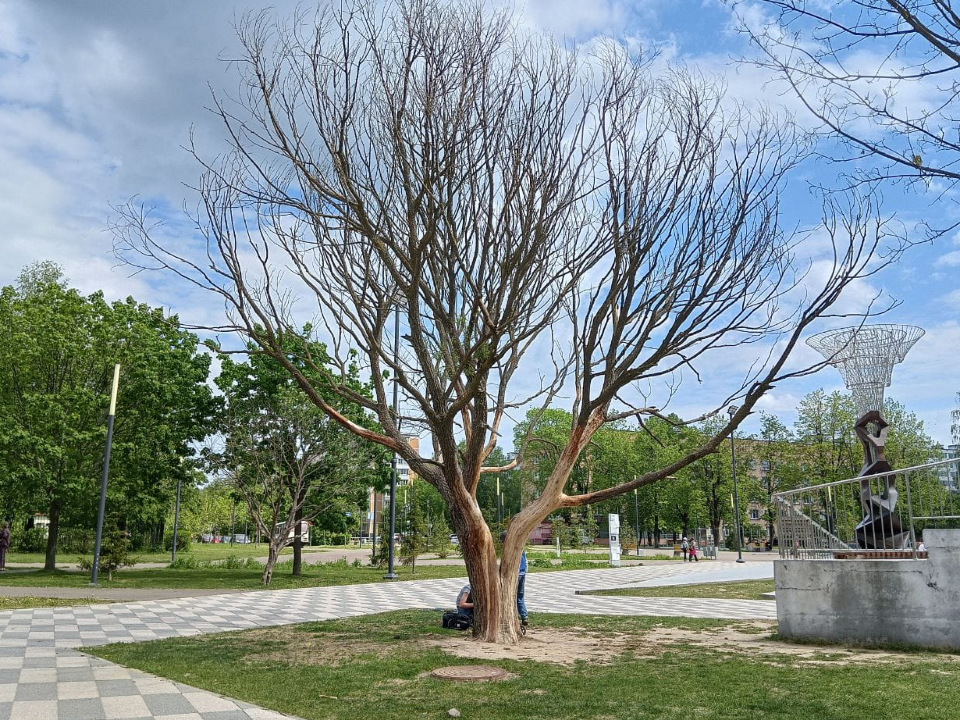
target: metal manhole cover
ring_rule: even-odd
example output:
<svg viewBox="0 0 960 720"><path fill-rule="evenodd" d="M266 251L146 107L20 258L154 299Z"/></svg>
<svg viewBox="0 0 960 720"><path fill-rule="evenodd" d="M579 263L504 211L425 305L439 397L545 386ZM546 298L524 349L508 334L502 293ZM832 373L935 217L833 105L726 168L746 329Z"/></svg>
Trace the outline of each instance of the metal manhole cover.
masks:
<svg viewBox="0 0 960 720"><path fill-rule="evenodd" d="M440 679L456 681L480 681L501 679L507 677L507 672L500 668L488 666L480 666L467 665L463 666L453 666L438 668L431 672L431 676Z"/></svg>

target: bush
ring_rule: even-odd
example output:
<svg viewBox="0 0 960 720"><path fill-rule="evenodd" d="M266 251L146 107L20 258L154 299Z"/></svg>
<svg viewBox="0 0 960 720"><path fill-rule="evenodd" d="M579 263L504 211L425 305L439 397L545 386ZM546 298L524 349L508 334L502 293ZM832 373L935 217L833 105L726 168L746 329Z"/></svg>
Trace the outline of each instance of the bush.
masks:
<svg viewBox="0 0 960 720"><path fill-rule="evenodd" d="M169 565L170 569L196 569L204 564L194 556L190 555L180 555L176 557L174 562Z"/></svg>
<svg viewBox="0 0 960 720"><path fill-rule="evenodd" d="M93 552L95 543L95 530L79 528L61 528L58 539L58 551L69 553L88 554Z"/></svg>
<svg viewBox="0 0 960 720"><path fill-rule="evenodd" d="M177 537L177 552L188 552L191 548L191 539L188 533L178 530ZM171 531L164 534L163 549L168 552L172 550L173 534Z"/></svg>
<svg viewBox="0 0 960 720"><path fill-rule="evenodd" d="M47 532L46 528L40 527L34 527L28 530L19 531L14 534L12 538L12 547L16 552L33 553L40 553L45 552L47 543Z"/></svg>
<svg viewBox="0 0 960 720"><path fill-rule="evenodd" d="M230 570L255 569L261 569L262 565L255 558L234 556L227 557L218 564L219 567Z"/></svg>
<svg viewBox="0 0 960 720"><path fill-rule="evenodd" d="M137 560L129 555L130 545L130 539L126 532L116 527L112 527L104 531L102 538L98 572L108 574L108 580L112 580L113 572L125 566L133 566ZM85 558L78 558L78 564L81 570L90 571L93 566L93 561Z"/></svg>

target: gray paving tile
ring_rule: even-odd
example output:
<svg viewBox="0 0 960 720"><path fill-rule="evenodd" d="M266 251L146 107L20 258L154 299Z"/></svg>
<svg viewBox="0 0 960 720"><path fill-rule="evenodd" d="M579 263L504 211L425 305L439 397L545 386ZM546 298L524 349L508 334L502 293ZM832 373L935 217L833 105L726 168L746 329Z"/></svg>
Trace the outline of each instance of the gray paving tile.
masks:
<svg viewBox="0 0 960 720"><path fill-rule="evenodd" d="M139 694L137 686L133 680L125 679L113 679L111 680L97 680L96 685L98 689L100 697L108 697L137 695Z"/></svg>
<svg viewBox="0 0 960 720"><path fill-rule="evenodd" d="M49 683L18 683L14 700L14 702L23 701L55 700L57 697L57 682Z"/></svg>
<svg viewBox="0 0 960 720"><path fill-rule="evenodd" d="M58 716L60 720L103 720L104 716L104 710L102 702L99 698L85 699L59 700L57 704Z"/></svg>
<svg viewBox="0 0 960 720"><path fill-rule="evenodd" d="M144 702L153 715L158 716L195 713L197 712L195 707L182 694L176 693L165 693L163 694L153 694L143 695Z"/></svg>

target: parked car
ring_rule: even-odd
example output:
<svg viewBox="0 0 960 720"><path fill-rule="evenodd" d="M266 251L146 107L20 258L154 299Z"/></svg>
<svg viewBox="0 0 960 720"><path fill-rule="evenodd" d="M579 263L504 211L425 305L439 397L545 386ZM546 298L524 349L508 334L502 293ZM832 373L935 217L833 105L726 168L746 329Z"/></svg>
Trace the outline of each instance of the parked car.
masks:
<svg viewBox="0 0 960 720"><path fill-rule="evenodd" d="M250 544L251 540L249 536L245 534L234 534L233 537L233 542L236 544Z"/></svg>
<svg viewBox="0 0 960 720"><path fill-rule="evenodd" d="M214 534L202 534L200 537L200 543L212 543L214 540Z"/></svg>
<svg viewBox="0 0 960 720"><path fill-rule="evenodd" d="M449 542L454 545L459 545L459 539L457 535L452 533L449 537Z"/></svg>

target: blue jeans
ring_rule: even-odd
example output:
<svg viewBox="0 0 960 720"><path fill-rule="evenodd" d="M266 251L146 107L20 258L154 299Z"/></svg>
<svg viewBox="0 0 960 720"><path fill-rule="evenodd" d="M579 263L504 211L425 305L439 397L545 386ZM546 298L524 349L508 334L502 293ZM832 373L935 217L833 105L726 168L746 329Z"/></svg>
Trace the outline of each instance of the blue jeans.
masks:
<svg viewBox="0 0 960 720"><path fill-rule="evenodd" d="M525 573L521 573L518 580L517 595L517 609L519 614L522 619L526 619L528 614L524 599L525 589Z"/></svg>

